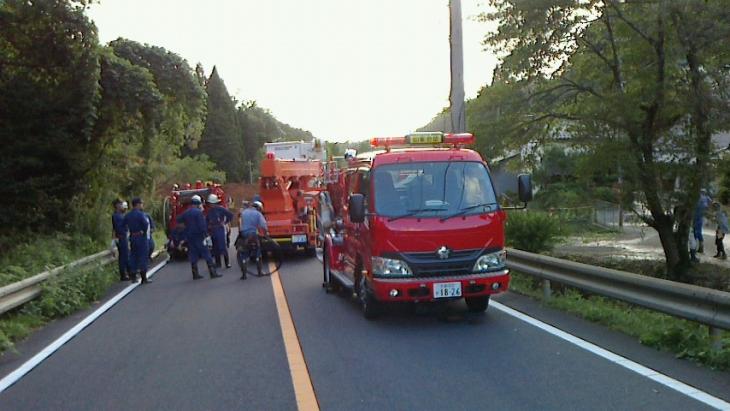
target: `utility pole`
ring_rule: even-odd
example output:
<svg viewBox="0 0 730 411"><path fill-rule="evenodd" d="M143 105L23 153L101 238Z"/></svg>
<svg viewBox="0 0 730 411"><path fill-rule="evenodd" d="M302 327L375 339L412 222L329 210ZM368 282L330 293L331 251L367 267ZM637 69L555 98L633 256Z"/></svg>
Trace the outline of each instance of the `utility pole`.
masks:
<svg viewBox="0 0 730 411"><path fill-rule="evenodd" d="M250 161L249 159L247 163L248 164L249 170L249 184L253 184L252 164L252 163L251 159Z"/></svg>
<svg viewBox="0 0 730 411"><path fill-rule="evenodd" d="M460 133L466 131L466 124L464 99L465 95L464 90L463 57L462 26L461 0L449 0L450 16L450 57L451 81L450 98L451 132Z"/></svg>

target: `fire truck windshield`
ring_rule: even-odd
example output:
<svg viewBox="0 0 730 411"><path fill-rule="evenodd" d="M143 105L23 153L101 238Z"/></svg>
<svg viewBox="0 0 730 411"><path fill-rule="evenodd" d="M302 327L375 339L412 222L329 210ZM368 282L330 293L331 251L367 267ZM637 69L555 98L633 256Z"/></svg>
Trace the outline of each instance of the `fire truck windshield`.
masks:
<svg viewBox="0 0 730 411"><path fill-rule="evenodd" d="M461 215L479 214L496 208L496 196L486 167L480 162L454 161L450 162L405 163L382 165L373 170L374 188L374 202L376 214L394 219L411 216L424 217L442 217L457 213Z"/></svg>

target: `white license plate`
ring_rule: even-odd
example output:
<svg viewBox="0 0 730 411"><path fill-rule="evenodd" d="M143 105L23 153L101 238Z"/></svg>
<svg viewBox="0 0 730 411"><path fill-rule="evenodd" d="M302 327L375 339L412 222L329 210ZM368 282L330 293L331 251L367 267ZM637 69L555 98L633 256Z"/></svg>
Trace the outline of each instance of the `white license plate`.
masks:
<svg viewBox="0 0 730 411"><path fill-rule="evenodd" d="M296 244L307 243L307 235L305 234L300 234L298 235L292 235L292 243Z"/></svg>
<svg viewBox="0 0 730 411"><path fill-rule="evenodd" d="M461 297L462 295L461 282L450 282L448 283L436 283L433 285L434 297L435 298Z"/></svg>

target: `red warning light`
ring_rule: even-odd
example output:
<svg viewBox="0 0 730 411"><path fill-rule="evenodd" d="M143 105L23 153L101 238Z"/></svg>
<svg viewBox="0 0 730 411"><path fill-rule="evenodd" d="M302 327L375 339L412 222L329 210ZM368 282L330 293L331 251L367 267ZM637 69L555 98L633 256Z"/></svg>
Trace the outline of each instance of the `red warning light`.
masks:
<svg viewBox="0 0 730 411"><path fill-rule="evenodd" d="M406 137L376 137L371 139L371 147L383 147L400 146L406 144Z"/></svg>
<svg viewBox="0 0 730 411"><path fill-rule="evenodd" d="M457 145L461 145L474 144L475 142L475 137L470 133L450 133L444 135L444 143L449 144Z"/></svg>

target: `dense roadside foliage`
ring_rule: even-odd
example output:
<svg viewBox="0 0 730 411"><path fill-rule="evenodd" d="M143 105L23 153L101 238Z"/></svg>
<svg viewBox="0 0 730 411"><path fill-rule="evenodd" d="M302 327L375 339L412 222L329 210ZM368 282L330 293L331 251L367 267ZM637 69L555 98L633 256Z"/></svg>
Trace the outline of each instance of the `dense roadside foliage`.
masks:
<svg viewBox="0 0 730 411"><path fill-rule="evenodd" d="M524 170L543 161L548 149L556 144L570 156L576 165L570 175L560 174L561 170L550 170L535 180L540 191L555 183L556 174L562 187L553 191L558 197L564 192L604 199L608 197L628 209L636 209L638 217L657 231L662 243L669 278L683 280L689 266L688 240L690 220L701 189L720 185L719 198L727 200L725 179L718 176L721 153L727 147L715 147L711 138L730 129L730 95L728 89L730 78L730 9L726 1L688 0L684 1L556 0L528 1L490 0L488 10L479 17L497 27L486 36L484 44L503 59L494 73L491 85L483 88L477 97L467 103L467 126L478 138L477 148L490 160L516 156L516 167ZM447 113L442 113L430 124L437 126Z"/></svg>
<svg viewBox="0 0 730 411"><path fill-rule="evenodd" d="M111 286L118 282L118 274L113 264L102 267L98 266L81 270L77 269L65 272L43 284L43 294L38 298L24 305L19 309L4 315L0 320L0 353L13 347L15 342L25 338L34 330L55 319L64 317L89 306L103 297Z"/></svg>
<svg viewBox="0 0 730 411"><path fill-rule="evenodd" d="M42 1L8 0L0 2L0 145L0 195L7 206L0 215L0 260L18 263L0 266L0 275L11 266L53 265L58 258L45 258L46 253L38 252L38 262L31 264L19 260L34 257L23 252L40 237L40 246L46 241L62 256L76 256L76 242L83 238L102 247L110 234L111 201L117 198L144 197L151 212L160 201L154 197L159 187L196 180L235 181L251 178L248 171L257 168L263 142L286 139L312 139L311 133L288 126L252 102L241 103L230 96L215 67L208 76L200 64L193 69L184 58L164 48L120 38L107 44L99 44L96 28L85 13L91 1L55 0ZM56 247L66 243L66 253Z"/></svg>

